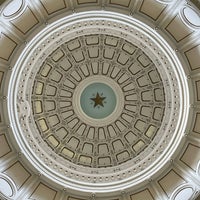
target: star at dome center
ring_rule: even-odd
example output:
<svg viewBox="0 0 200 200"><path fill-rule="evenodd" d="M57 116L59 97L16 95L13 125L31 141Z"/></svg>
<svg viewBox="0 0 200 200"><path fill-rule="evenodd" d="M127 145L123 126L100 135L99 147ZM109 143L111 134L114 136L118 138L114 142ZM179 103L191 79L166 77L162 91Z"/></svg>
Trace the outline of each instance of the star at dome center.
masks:
<svg viewBox="0 0 200 200"><path fill-rule="evenodd" d="M90 98L93 102L94 100L94 109L96 106L100 106L104 107L104 103L103 105L105 99L107 98L105 97L100 96L98 92L97 93L95 98Z"/></svg>
<svg viewBox="0 0 200 200"><path fill-rule="evenodd" d="M78 98L77 100L80 101L80 105L83 112L85 114L91 119L103 119L111 115L115 109L117 104L117 102L116 95L114 91L109 85L110 83L94 82L87 84L87 87L84 87L84 90L80 89L81 94L80 99ZM86 78L86 81L90 82L90 78L87 80ZM76 99L74 95L74 99L76 102ZM107 78L105 81L106 82ZM78 103L77 106L79 105Z"/></svg>

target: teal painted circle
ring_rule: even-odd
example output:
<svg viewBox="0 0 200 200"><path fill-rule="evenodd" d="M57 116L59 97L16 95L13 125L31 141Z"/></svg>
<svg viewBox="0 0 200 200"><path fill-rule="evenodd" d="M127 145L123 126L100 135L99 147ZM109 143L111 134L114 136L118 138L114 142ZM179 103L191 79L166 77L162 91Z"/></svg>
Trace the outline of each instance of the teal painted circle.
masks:
<svg viewBox="0 0 200 200"><path fill-rule="evenodd" d="M102 83L93 83L89 85L83 90L83 91L80 98L80 104L83 111L86 115L92 118L98 119L102 119L110 115L114 110L116 106L116 96L112 88L106 84Z"/></svg>

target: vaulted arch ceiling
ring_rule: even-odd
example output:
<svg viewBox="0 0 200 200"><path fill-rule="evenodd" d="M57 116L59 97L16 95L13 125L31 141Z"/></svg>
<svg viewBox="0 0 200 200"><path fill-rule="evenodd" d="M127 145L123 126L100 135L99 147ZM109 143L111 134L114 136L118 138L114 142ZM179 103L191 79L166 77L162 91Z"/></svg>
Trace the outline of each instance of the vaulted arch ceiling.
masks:
<svg viewBox="0 0 200 200"><path fill-rule="evenodd" d="M200 21L199 2L195 0L191 2L180 0L39 0L32 1L25 0L9 0L1 2L0 35L0 155L0 199L75 200L95 199L118 200L165 199L182 200L197 199L200 189L200 102Z"/></svg>

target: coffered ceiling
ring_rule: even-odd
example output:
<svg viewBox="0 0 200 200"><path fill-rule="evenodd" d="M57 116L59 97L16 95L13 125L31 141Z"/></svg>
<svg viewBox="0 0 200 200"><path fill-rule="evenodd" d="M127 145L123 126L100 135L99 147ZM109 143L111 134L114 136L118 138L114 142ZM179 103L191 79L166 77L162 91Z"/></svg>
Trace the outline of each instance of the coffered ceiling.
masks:
<svg viewBox="0 0 200 200"><path fill-rule="evenodd" d="M0 2L0 153L0 199L27 200L99 200L103 199L110 200L163 200L167 199L180 200L198 199L200 191L200 41L200 20L199 1L171 0L29 0L7 0Z"/></svg>

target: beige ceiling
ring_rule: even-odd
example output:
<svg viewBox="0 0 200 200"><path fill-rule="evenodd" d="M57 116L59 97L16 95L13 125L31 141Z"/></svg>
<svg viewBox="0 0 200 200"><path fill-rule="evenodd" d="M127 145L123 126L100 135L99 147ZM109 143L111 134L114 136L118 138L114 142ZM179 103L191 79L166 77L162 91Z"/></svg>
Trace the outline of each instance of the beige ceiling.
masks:
<svg viewBox="0 0 200 200"><path fill-rule="evenodd" d="M190 6L195 9L200 16L200 12L194 5L200 8L200 1L194 0L188 5L184 0L178 0L171 3L154 0L55 0L24 0L24 4L12 13L11 9L4 10L10 1L5 1L1 0L0 37L0 146L0 199L33 200L84 200L89 199L98 200L102 199L111 200L165 200L169 199L178 200L200 199L198 196L200 192L200 38L200 17L194 22L198 24L191 25L181 14L180 10L186 6ZM12 134L14 128L10 122L8 114L8 86L11 81L10 77L15 69L15 64L24 48L28 45L32 38L45 27L66 15L72 15L83 11L98 10L112 11L135 17L150 26L152 30L157 31L172 48L182 64L183 70L187 78L190 92L190 112L184 136L177 150L165 167L154 176L149 179L141 186L126 190L117 191L110 194L94 194L91 192L86 192L74 191L64 187L46 178L45 174L41 174L40 170L33 167L19 147ZM156 69L151 82L151 75L147 68L146 73L140 83L142 87L146 79L152 84L158 77ZM53 142L53 150L58 150L54 147L60 142L53 136L46 141L51 145ZM62 75L59 68L56 72L51 74L56 82ZM120 145L123 146L123 140L117 140L112 143L120 152ZM86 143L85 148L91 155L93 152L93 144ZM102 143L98 147L105 151L108 146ZM78 154L73 147L74 143L72 141L71 150L71 154ZM113 47L106 44L109 53L111 53ZM74 51L74 56L81 60L79 53ZM123 137L128 140L133 140L131 135L128 139L128 134ZM43 80L42 74L38 74L38 80ZM121 60L122 65L126 60L124 56ZM75 49L76 43L74 43L70 46ZM91 54L95 56L95 47ZM38 110L42 110L42 106L39 106ZM90 168L94 166L89 162ZM108 161L108 164L116 165ZM126 55L122 49L123 56ZM78 139L74 137L75 143ZM163 107L159 107L162 112ZM141 114L145 113L144 109ZM151 118L154 118L153 113ZM21 0L18 1L20 5Z"/></svg>

